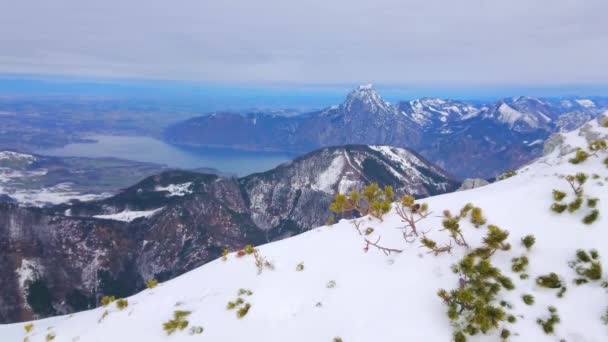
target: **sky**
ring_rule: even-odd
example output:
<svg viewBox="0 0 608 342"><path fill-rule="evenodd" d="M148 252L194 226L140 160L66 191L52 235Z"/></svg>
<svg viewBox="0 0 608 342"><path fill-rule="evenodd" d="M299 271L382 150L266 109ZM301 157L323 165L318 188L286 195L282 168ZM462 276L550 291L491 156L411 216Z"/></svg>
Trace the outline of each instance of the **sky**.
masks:
<svg viewBox="0 0 608 342"><path fill-rule="evenodd" d="M580 85L593 86L608 84L608 28L605 17L608 12L608 1L604 0L344 0L219 0L129 0L84 1L80 0L0 0L0 74L59 75L79 77L180 80L219 84L316 85L370 83L392 85L415 85L421 87L564 87Z"/></svg>

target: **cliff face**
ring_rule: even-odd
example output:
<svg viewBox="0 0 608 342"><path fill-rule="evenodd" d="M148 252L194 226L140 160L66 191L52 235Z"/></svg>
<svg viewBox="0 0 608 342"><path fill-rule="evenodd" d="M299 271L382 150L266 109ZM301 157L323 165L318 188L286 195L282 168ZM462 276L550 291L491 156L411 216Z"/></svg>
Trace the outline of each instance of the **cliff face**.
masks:
<svg viewBox="0 0 608 342"><path fill-rule="evenodd" d="M323 224L330 215L328 207L336 193L349 191L376 182L380 185L392 185L398 194L409 193L422 197L455 190L459 184L448 174L408 150L379 146L356 145L321 149L272 170L238 179L181 171L171 171L150 177L114 196L103 200L65 204L45 209L23 208L7 203L0 203L0 245L2 252L0 262L0 322L11 322L80 310L94 306L102 295L126 296L143 288L145 281L154 277L161 281L167 280L219 257L224 249L235 250L247 244L260 244L294 235Z"/></svg>

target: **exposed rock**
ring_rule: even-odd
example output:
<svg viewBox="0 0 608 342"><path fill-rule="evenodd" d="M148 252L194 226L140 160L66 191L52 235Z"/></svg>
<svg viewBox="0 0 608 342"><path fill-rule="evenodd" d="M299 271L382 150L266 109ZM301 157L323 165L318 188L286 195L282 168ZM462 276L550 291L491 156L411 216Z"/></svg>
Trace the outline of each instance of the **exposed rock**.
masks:
<svg viewBox="0 0 608 342"><path fill-rule="evenodd" d="M462 184L456 191L461 191L468 190L484 186L490 184L487 180L476 178L474 179L465 179Z"/></svg>

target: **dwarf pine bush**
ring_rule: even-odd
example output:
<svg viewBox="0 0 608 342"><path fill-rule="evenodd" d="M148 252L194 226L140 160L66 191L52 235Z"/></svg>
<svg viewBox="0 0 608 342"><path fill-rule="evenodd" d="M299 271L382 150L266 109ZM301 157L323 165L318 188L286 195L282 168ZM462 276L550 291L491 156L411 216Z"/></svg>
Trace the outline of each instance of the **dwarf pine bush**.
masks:
<svg viewBox="0 0 608 342"><path fill-rule="evenodd" d="M330 206L330 210L337 214L343 214L351 212L358 212L361 216L371 215L379 219L391 209L391 205L394 198L394 192L392 186L385 186L382 190L377 183L372 183L363 189L361 193L355 189L348 194L337 194Z"/></svg>
<svg viewBox="0 0 608 342"><path fill-rule="evenodd" d="M517 273L522 272L524 272L527 267L529 263L529 259L525 256L520 256L522 257L517 257L512 259L512 271Z"/></svg>
<svg viewBox="0 0 608 342"><path fill-rule="evenodd" d="M158 279L157 281L154 277L146 282L146 287L149 289L151 289L157 286L158 284Z"/></svg>
<svg viewBox="0 0 608 342"><path fill-rule="evenodd" d="M45 336L45 340L48 342L49 341L53 341L56 337L57 336L53 333L49 333Z"/></svg>
<svg viewBox="0 0 608 342"><path fill-rule="evenodd" d="M104 306L106 306L115 301L116 300L115 296L103 296L101 299L100 303Z"/></svg>
<svg viewBox="0 0 608 342"><path fill-rule="evenodd" d="M560 322L560 318L555 307L551 306L547 308L550 314L550 315L548 319L543 319L539 318L537 319L537 323L541 326L543 330L546 334L550 334L554 333L554 326L558 323Z"/></svg>
<svg viewBox="0 0 608 342"><path fill-rule="evenodd" d="M497 180L502 180L513 177L513 176L517 175L517 172L515 171L508 171L497 177Z"/></svg>
<svg viewBox="0 0 608 342"><path fill-rule="evenodd" d="M460 216L453 216L448 210L444 210L444 218L442 221L443 229L441 229L449 232L450 236L454 241L457 245L469 247L463 236L460 226L459 222L460 220ZM486 220L481 217L485 221ZM425 244L423 241L423 245Z"/></svg>
<svg viewBox="0 0 608 342"><path fill-rule="evenodd" d="M568 205L567 204L563 204L553 203L551 207L551 210L557 213L563 213L568 207Z"/></svg>
<svg viewBox="0 0 608 342"><path fill-rule="evenodd" d="M595 209L583 218L583 223L587 224L591 224L595 222L597 219L599 215L599 210Z"/></svg>
<svg viewBox="0 0 608 342"><path fill-rule="evenodd" d="M604 158L604 163L607 168L608 166L608 158L606 158L605 160Z"/></svg>
<svg viewBox="0 0 608 342"><path fill-rule="evenodd" d="M560 278L557 274L552 272L546 275L543 275L536 278L536 284L541 287L552 289L560 289L557 294L557 297L562 298L565 293L567 289Z"/></svg>
<svg viewBox="0 0 608 342"><path fill-rule="evenodd" d="M189 322L185 318L191 314L191 311L186 311L176 310L173 315L173 319L163 323L163 330L169 335L173 334L177 330L184 330L188 326Z"/></svg>
<svg viewBox="0 0 608 342"><path fill-rule="evenodd" d="M603 274L602 267L597 250L590 250L588 254L585 250L579 249L576 253L576 259L572 260L569 264L581 278L575 280L576 285L580 285L586 283L590 281L596 281L601 280Z"/></svg>
<svg viewBox="0 0 608 342"><path fill-rule="evenodd" d="M521 239L521 241L523 246L528 250L530 250L533 245L535 244L536 240L535 236L531 235L528 235Z"/></svg>
<svg viewBox="0 0 608 342"><path fill-rule="evenodd" d="M608 148L607 144L605 140L595 140L589 144L589 149L592 151L596 151L605 150Z"/></svg>
<svg viewBox="0 0 608 342"><path fill-rule="evenodd" d="M577 198L568 204L568 211L571 213L576 211L580 209L583 202L583 200L581 197L577 197Z"/></svg>
<svg viewBox="0 0 608 342"><path fill-rule="evenodd" d="M304 265L303 263L299 263L296 267L296 271L303 271L304 269Z"/></svg>
<svg viewBox="0 0 608 342"><path fill-rule="evenodd" d="M128 300L126 299L119 299L116 301L116 305L119 310L122 310L128 307Z"/></svg>
<svg viewBox="0 0 608 342"><path fill-rule="evenodd" d="M240 296L245 295L250 296L254 293L250 290L247 290L242 288L238 290L238 295Z"/></svg>
<svg viewBox="0 0 608 342"><path fill-rule="evenodd" d="M522 296L522 298L523 302L527 305L533 305L535 301L535 297L529 294L526 294Z"/></svg>
<svg viewBox="0 0 608 342"><path fill-rule="evenodd" d="M34 324L33 323L29 323L24 326L24 328L26 332L27 333L31 332L34 327Z"/></svg>
<svg viewBox="0 0 608 342"><path fill-rule="evenodd" d="M335 342L343 342L343 339L340 337L334 337L332 341Z"/></svg>
<svg viewBox="0 0 608 342"><path fill-rule="evenodd" d="M495 225L489 225L487 235L483 239L484 246L476 248L472 253L485 259L490 257L498 250L507 251L511 249L511 245L505 241L509 237L509 232L500 228Z"/></svg>
<svg viewBox="0 0 608 342"><path fill-rule="evenodd" d="M241 319L242 318L247 315L248 311L250 310L251 306L249 303L246 303L245 305L237 310L237 318Z"/></svg>
<svg viewBox="0 0 608 342"><path fill-rule="evenodd" d="M487 221L484 217L482 212L482 208L476 207L471 210L471 222L476 226L474 227L479 227L485 224Z"/></svg>
<svg viewBox="0 0 608 342"><path fill-rule="evenodd" d="M447 306L447 317L458 325L465 328L454 333L454 340L466 341L465 334L474 335L479 331L485 333L493 329L498 329L501 322L506 320L507 316L501 305L496 303L496 298L499 292L504 288L509 290L514 288L510 278L503 275L500 270L492 265L488 259L471 252L457 264L453 266L453 272L460 274L460 286L450 291L440 289L437 294Z"/></svg>
<svg viewBox="0 0 608 342"><path fill-rule="evenodd" d="M578 148L574 157L568 160L570 163L574 164L578 164L583 162L587 160L589 156L589 154L583 150L579 148L579 150Z"/></svg>
<svg viewBox="0 0 608 342"><path fill-rule="evenodd" d="M553 198L555 201L559 201L563 200L566 195L566 193L558 190L553 190L552 195L553 193Z"/></svg>

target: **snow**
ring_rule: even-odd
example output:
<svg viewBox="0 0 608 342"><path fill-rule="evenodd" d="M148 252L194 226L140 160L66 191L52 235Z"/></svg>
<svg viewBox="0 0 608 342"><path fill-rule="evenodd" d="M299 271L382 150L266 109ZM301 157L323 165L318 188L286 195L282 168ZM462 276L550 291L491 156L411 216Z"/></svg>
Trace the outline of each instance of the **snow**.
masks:
<svg viewBox="0 0 608 342"><path fill-rule="evenodd" d="M9 159L14 160L26 161L29 163L33 162L37 159L33 156L28 154L24 154L11 151L0 151L0 160L5 160Z"/></svg>
<svg viewBox="0 0 608 342"><path fill-rule="evenodd" d="M452 254L433 255L420 248L420 242L406 243L398 227L405 225L394 212L389 212L382 221L366 217L359 219L363 226L376 228L369 239L388 247L402 249L402 253L386 255L373 248L364 253L365 243L355 229L352 221L343 220L332 226L324 226L294 237L259 247L260 253L275 265L275 269L258 273L251 256L238 258L232 253L225 262L219 259L151 289L147 289L129 298L129 308L119 311L115 305L34 322L34 330L28 335L31 342L43 341L49 330L56 334L55 341L203 341L330 341L339 335L345 342L394 341L451 342L452 327L446 316L446 309L436 294L439 288L452 289L459 286L459 277L451 272L451 266L467 253L464 247L455 246ZM608 155L604 152L576 166L566 161L573 155L560 156L555 152L517 171L519 175L479 188L424 199L434 214L419 222L419 230L442 245L450 241L447 233L438 229L441 225L441 212L446 209L456 212L469 202L482 208L487 221L509 231L510 252L497 251L491 262L514 281L514 291L501 290L498 300L507 300L514 308L506 310L517 317L517 322L502 324L513 333L509 341L540 341L599 342L608 340L608 327L599 320L608 306L608 293L598 284L593 283L576 286L571 282L578 276L568 265L578 248L598 249L604 267L608 262L608 193L605 186L608 170L601 162ZM569 190L568 184L558 176L578 172L601 175L599 180L588 179L584 194L600 198L598 208L601 213L597 222L588 226L580 222L584 212L556 214L550 210L552 189ZM171 318L174 310L193 311L187 318L191 326L201 326L205 329L200 337L190 336L186 330L167 337L161 324ZM564 298L556 298L556 291L538 287L534 280L538 275L557 272L568 285ZM237 319L234 311L227 310L225 304L236 299L239 288L252 290L254 295L242 297L252 307L243 319ZM552 335L545 334L536 322L537 317L546 318L548 305L555 306L561 318ZM478 246L487 231L486 227L476 228L463 219L460 226L469 245ZM0 326L0 339L4 341L21 341L26 335L23 323ZM529 256L528 280L522 280L511 271L511 259L525 254ZM497 330L467 339L474 342L500 342ZM529 253L520 245L520 238L533 233L538 241ZM537 302L531 306L525 305L520 298L524 294L532 294ZM106 308L110 313L103 321L97 322ZM295 266L302 262L306 268L298 273ZM608 128L593 127L608 134ZM333 288L326 286L331 280L337 285Z"/></svg>
<svg viewBox="0 0 608 342"><path fill-rule="evenodd" d="M541 144L543 144L544 140L540 139L536 140L535 140L527 144L527 146L533 146Z"/></svg>
<svg viewBox="0 0 608 342"><path fill-rule="evenodd" d="M315 190L320 190L327 193L333 193L333 187L339 180L346 163L344 155L341 154L332 160L331 164L326 170L319 174L317 178L315 183L311 184L311 188Z"/></svg>
<svg viewBox="0 0 608 342"><path fill-rule="evenodd" d="M579 99L575 101L580 105L586 108L591 108L595 107L595 103L591 100L587 99Z"/></svg>
<svg viewBox="0 0 608 342"><path fill-rule="evenodd" d="M157 186L154 191L166 191L169 193L165 196L167 197L171 197L175 196L182 197L193 192L190 188L192 184L192 182L186 182L188 183L178 184L171 184L167 186L163 187L164 186Z"/></svg>
<svg viewBox="0 0 608 342"><path fill-rule="evenodd" d="M92 217L103 219L115 220L119 221L130 222L138 218L145 217L150 217L160 211L164 209L164 207L156 209L145 211L133 211L127 210L117 213L113 214L101 215L96 215Z"/></svg>

